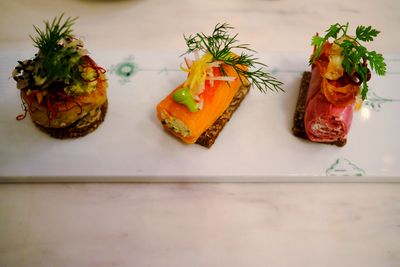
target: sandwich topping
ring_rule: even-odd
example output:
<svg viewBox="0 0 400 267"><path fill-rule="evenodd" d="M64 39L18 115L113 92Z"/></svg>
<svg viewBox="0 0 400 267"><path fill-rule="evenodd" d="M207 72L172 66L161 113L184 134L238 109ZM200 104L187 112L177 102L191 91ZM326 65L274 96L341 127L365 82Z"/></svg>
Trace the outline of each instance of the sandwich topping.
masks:
<svg viewBox="0 0 400 267"><path fill-rule="evenodd" d="M312 39L312 45L314 45L314 50L311 56L310 61L312 68L305 105L304 119L303 123L305 132L309 140L316 142L335 144L339 146L345 145L347 140L347 135L350 129L352 121L354 109L361 107L362 101L367 97L368 87L367 83L371 77L371 73L370 69L374 71L379 75L384 75L386 71L386 66L383 56L374 51L370 51L362 45L362 42L371 42L380 32L370 26L357 26L354 36L348 34L348 23L343 25L336 23L327 30L325 36L321 36L315 35Z"/></svg>
<svg viewBox="0 0 400 267"><path fill-rule="evenodd" d="M44 31L35 26L34 27L38 36L31 38L38 49L37 53L33 59L19 61L12 74L13 78L17 83L17 88L23 91L31 103L25 103L31 107L33 100L49 109L49 118L55 118L61 107L67 105L65 101L72 101L79 106L81 105L78 100L79 96L90 94L97 90L100 82L105 82L105 70L94 62L90 57L87 50L84 49L83 42L72 34L72 26L77 18L63 20L63 14L51 22L46 21Z"/></svg>
<svg viewBox="0 0 400 267"><path fill-rule="evenodd" d="M213 95L213 90L215 82L231 82L239 78L244 85L248 80L262 92L266 92L267 90L280 91L282 83L263 70L266 65L257 61L258 59L253 56L246 53L253 50L249 48L247 44L239 44L237 39L237 34L232 37L228 32L232 27L225 23L223 24L217 24L210 36L200 33L184 37L188 48L185 54L194 53L194 60L185 57L185 66L180 66L183 71L188 72L188 76L181 89L178 89L173 96L174 101L186 106L189 111L194 112L201 110L204 104L204 99ZM224 66L230 66L236 71L236 76L227 76L224 70ZM240 54L235 54L232 50L241 50Z"/></svg>
<svg viewBox="0 0 400 267"><path fill-rule="evenodd" d="M369 51L363 46L361 42L369 42L374 40L380 32L370 26L357 26L355 36L348 35L348 23L344 25L337 23L329 27L324 36L315 35L312 39L312 43L314 46L314 52L310 59L310 64L317 65L320 69L322 80L321 84L322 90L327 100L336 105L343 106L354 103L358 95L361 101L365 99L368 91L368 87L367 83L371 76L370 69L374 71L379 75L384 75L386 72L386 65L382 55L374 51Z"/></svg>

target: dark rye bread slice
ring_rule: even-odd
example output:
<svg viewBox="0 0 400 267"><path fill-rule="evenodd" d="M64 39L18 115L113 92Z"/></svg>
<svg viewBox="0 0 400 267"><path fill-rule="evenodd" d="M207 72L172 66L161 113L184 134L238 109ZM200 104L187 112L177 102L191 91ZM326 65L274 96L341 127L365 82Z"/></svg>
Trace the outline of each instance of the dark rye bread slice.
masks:
<svg viewBox="0 0 400 267"><path fill-rule="evenodd" d="M303 74L300 86L300 88L295 110L292 131L294 135L305 139L309 139L308 138L305 131L304 121L307 93L309 88L309 84L311 77L311 72L306 71Z"/></svg>
<svg viewBox="0 0 400 267"><path fill-rule="evenodd" d="M306 104L307 95L311 78L311 72L307 71L303 73L298 97L295 111L294 116L292 131L295 136L305 139L309 140L306 133L305 129L304 120L305 116ZM333 142L323 142L326 144L330 144L335 145L341 147L345 145L348 139L343 139L341 140L337 140Z"/></svg>
<svg viewBox="0 0 400 267"><path fill-rule="evenodd" d="M195 143L205 147L209 148L213 145L219 134L223 129L226 124L230 119L234 113L248 93L250 88L250 84L248 83L241 86L238 90L227 109L224 112L214 123L211 127L209 127L206 131L202 133Z"/></svg>
<svg viewBox="0 0 400 267"><path fill-rule="evenodd" d="M86 135L94 131L104 120L107 112L108 106L108 100L100 108L100 116L95 120L89 124L82 127L77 127L80 121L85 119L86 116L75 122L68 127L56 128L45 127L34 122L34 123L39 129L53 137L60 139L64 139L81 137Z"/></svg>

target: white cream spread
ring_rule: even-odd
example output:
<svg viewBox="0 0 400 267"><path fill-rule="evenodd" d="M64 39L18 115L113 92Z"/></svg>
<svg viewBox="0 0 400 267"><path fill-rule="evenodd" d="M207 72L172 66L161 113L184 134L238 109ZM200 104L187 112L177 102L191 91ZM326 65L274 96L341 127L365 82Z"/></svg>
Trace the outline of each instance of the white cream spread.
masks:
<svg viewBox="0 0 400 267"><path fill-rule="evenodd" d="M172 116L171 116L164 111L162 113L161 111L162 123L164 124L170 129L184 137L190 136L191 134L190 130L187 127L185 123L178 119Z"/></svg>

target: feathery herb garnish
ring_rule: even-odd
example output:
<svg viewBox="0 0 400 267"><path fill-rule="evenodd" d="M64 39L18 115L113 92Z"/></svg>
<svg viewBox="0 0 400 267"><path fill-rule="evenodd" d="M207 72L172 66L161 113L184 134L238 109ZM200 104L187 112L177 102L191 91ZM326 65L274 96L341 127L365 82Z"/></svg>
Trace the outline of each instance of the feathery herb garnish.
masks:
<svg viewBox="0 0 400 267"><path fill-rule="evenodd" d="M35 75L40 78L36 78L36 83L41 89L45 89L54 82L61 82L67 85L70 85L81 81L81 76L77 66L81 58L85 53L85 51L81 49L83 46L80 40L73 37L71 28L77 18L72 19L68 18L63 22L64 13L61 16L54 18L52 22L45 21L45 30L43 31L36 26L34 26L38 36L34 38L30 36L39 50L35 60L38 62Z"/></svg>
<svg viewBox="0 0 400 267"><path fill-rule="evenodd" d="M37 26L33 26L38 36L34 37L30 36L36 46L39 50L33 60L18 61L19 65L13 70L13 77L17 82L17 88L22 89L28 88L32 90L46 90L57 91L61 90L70 95L76 95L84 93L89 93L96 90L97 79L104 79L104 70L100 67L87 55L87 51L83 47L82 41L72 35L72 26L77 18L72 18L63 19L64 13L50 21L45 21L45 29L41 30Z"/></svg>
<svg viewBox="0 0 400 267"><path fill-rule="evenodd" d="M38 36L36 37L29 36L34 42L36 47L41 51L46 54L55 51L59 45L59 41L68 37L72 35L72 30L71 28L78 17L72 19L68 18L61 24L64 14L61 14L59 18L54 18L52 22L45 21L45 29L43 32L41 29L34 25L34 28Z"/></svg>
<svg viewBox="0 0 400 267"><path fill-rule="evenodd" d="M229 25L230 24L224 23L222 24L217 24L214 29L211 36L209 36L203 33L198 33L194 35L184 36L188 49L185 54L197 51L201 51L210 53L215 61L222 61L227 65L232 66L237 73L249 79L251 83L261 91L265 93L267 90L280 91L284 91L281 87L282 83L262 69L267 66L259 62L257 58L252 55L247 54L243 51L237 56L232 54L232 49L247 50L245 51L255 52L254 50L250 49L248 44L239 44L237 39L238 33L231 37L227 31L234 28ZM243 69L243 66L248 67L248 70ZM223 72L222 66L220 67L222 72ZM251 70L252 68L256 70Z"/></svg>
<svg viewBox="0 0 400 267"><path fill-rule="evenodd" d="M313 64L319 57L322 51L324 44L331 38L333 38L335 43L343 49L342 52L343 57L342 65L346 73L350 75L357 74L362 83L362 91L361 93L362 99L365 99L368 91L367 81L369 73L368 64L375 73L379 75L385 75L386 71L386 64L382 55L374 51L369 51L359 42L368 42L373 41L376 36L381 32L369 26L368 27L360 25L356 29L356 33L355 37L351 36L347 34L349 23L343 25L336 23L327 30L325 36L323 37L317 35L312 37L312 43L315 47L315 51L310 60L310 64Z"/></svg>

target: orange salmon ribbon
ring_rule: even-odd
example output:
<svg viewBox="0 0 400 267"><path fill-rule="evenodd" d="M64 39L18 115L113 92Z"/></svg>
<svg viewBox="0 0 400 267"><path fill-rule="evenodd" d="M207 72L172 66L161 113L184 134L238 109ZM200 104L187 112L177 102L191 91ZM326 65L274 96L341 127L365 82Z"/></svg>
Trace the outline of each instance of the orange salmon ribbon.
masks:
<svg viewBox="0 0 400 267"><path fill-rule="evenodd" d="M236 77L235 81L214 81L212 86L209 81L205 81L205 88L201 96L204 101L202 109L195 112L190 112L186 106L178 103L173 100L173 96L174 92L182 87L182 85L179 86L163 99L156 107L158 119L162 122L164 118L170 119L174 118L179 120L189 129L190 134L186 136L169 129L168 125L164 124L164 128L185 142L190 144L195 143L202 133L206 131L222 114L228 107L237 92L242 85L241 79L246 82L246 78L242 77L240 78L236 71L230 66L223 64L224 75L228 77Z"/></svg>

